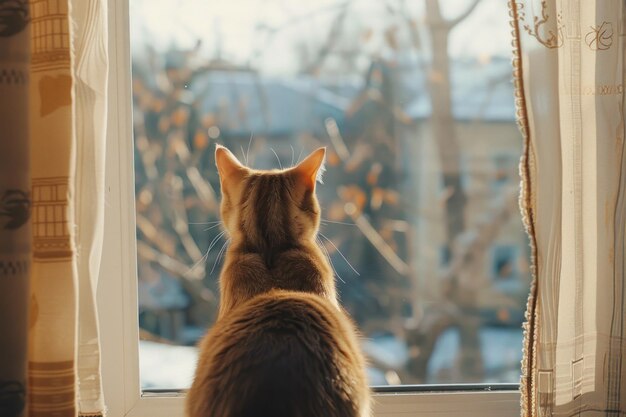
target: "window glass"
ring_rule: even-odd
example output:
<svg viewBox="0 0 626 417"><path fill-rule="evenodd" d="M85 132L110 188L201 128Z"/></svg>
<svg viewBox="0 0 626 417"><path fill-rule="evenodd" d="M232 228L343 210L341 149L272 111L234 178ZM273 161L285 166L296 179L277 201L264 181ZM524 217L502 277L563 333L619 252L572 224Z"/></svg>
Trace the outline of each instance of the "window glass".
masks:
<svg viewBox="0 0 626 417"><path fill-rule="evenodd" d="M215 319L219 299L218 278L226 242L219 225L219 181L212 157L216 142L226 146L251 167L266 169L290 166L319 145L328 147L324 184L317 187L323 215L319 241L333 263L342 304L349 311L363 333L363 349L369 359L371 384L472 383L518 382L522 340L521 324L529 285L528 246L517 204L519 181L516 166L523 144L516 125L510 62L510 36L506 3L499 0L368 1L364 0L233 0L226 2L154 0L131 0L135 167L141 382L143 389L177 389L189 387L197 353L195 345Z"/></svg>

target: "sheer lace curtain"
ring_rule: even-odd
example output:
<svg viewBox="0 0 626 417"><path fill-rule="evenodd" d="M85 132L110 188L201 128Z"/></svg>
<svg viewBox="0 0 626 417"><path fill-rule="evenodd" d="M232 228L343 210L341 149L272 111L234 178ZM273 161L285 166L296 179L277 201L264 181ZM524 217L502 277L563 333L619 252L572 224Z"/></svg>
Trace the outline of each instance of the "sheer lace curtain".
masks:
<svg viewBox="0 0 626 417"><path fill-rule="evenodd" d="M525 137L526 147L521 166L523 177L522 209L533 245L535 277L528 305L521 387L523 416L624 416L626 412L626 299L625 284L626 176L625 119L626 0L585 0L519 1L511 0L510 4L515 52L514 64L519 123Z"/></svg>
<svg viewBox="0 0 626 417"><path fill-rule="evenodd" d="M95 296L102 243L107 64L106 2L101 0L6 0L0 2L0 186L0 404L1 416L101 416L105 412L100 383L100 358Z"/></svg>

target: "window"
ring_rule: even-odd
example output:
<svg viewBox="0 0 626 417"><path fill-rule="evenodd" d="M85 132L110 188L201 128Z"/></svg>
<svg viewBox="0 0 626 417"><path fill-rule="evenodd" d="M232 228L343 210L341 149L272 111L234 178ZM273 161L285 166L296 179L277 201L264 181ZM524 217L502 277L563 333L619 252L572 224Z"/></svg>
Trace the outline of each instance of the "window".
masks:
<svg viewBox="0 0 626 417"><path fill-rule="evenodd" d="M489 185L498 180L490 163L501 152L521 153L521 139L514 121L512 88L510 84L508 14L501 1L480 0L470 14L452 30L448 50L435 51L427 45L435 35L424 24L428 11L418 2L389 1L381 7L365 1L287 3L246 1L235 8L214 2L150 0L110 1L111 72L107 156L107 232L99 301L102 308L103 355L105 392L111 415L182 416L182 399L194 366L194 344L212 320L218 296L215 290L221 244L215 243L206 264L200 261L217 235L214 222L219 189L211 158L214 142L225 144L261 169L289 163L317 145L329 146L328 171L319 191L327 226L321 230L337 272L342 299L367 338L363 348L371 360L370 378L377 387L375 416L430 415L434 412L486 416L517 415L521 329L515 312L524 310L525 296L514 299L498 285L497 265L510 259L498 247L511 248L514 263L526 257L525 240L514 196L518 179L512 176L496 191ZM447 78L432 61L442 51L450 72L450 107L439 102ZM440 0L442 17L449 20L469 9L473 3ZM528 268L514 268L515 276L506 275L527 292ZM458 150L455 156L440 161L440 135ZM142 48L142 36L156 52ZM265 3L264 13L248 11ZM469 351L466 337L474 341Z"/></svg>
<svg viewBox="0 0 626 417"><path fill-rule="evenodd" d="M495 187L500 187L509 183L510 183L511 179L516 178L519 158L518 156L512 153L496 153L492 158L495 171L495 177L493 183Z"/></svg>

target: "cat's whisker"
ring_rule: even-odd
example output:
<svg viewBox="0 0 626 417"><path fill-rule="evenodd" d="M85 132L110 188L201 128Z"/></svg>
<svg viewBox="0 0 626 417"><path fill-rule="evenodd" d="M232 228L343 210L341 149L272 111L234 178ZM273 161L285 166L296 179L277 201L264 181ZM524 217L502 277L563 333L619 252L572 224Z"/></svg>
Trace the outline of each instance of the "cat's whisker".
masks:
<svg viewBox="0 0 626 417"><path fill-rule="evenodd" d="M240 149L242 154L242 158L245 162L246 166L247 164L248 166L247 159L243 146L243 145L240 145Z"/></svg>
<svg viewBox="0 0 626 417"><path fill-rule="evenodd" d="M232 240L232 239L228 238L220 251L220 252L218 255L218 263L221 262L222 259Z"/></svg>
<svg viewBox="0 0 626 417"><path fill-rule="evenodd" d="M189 269L188 273L194 270L199 265L207 260L211 250L213 247L222 236L227 232L223 231L217 235L211 242L205 254Z"/></svg>
<svg viewBox="0 0 626 417"><path fill-rule="evenodd" d="M249 157L250 147L252 142L253 136L253 132L251 132L248 145L247 150L245 157L246 166L249 166Z"/></svg>
<svg viewBox="0 0 626 417"><path fill-rule="evenodd" d="M332 241L332 240L325 236L323 233L319 232L319 235L328 241L335 249L343 259L350 268L355 272L357 276L360 276L360 274L351 264L336 245Z"/></svg>
<svg viewBox="0 0 626 417"><path fill-rule="evenodd" d="M292 168L294 166L295 152L294 148L291 144L290 146L292 153L291 164Z"/></svg>
<svg viewBox="0 0 626 417"><path fill-rule="evenodd" d="M296 164L299 164L300 163L303 151L303 150L302 146L299 154L298 157Z"/></svg>
<svg viewBox="0 0 626 417"><path fill-rule="evenodd" d="M316 237L317 243L320 248L324 253L330 264L334 274L341 282L346 283L337 271L335 267L331 257L328 251L328 250L320 239Z"/></svg>
<svg viewBox="0 0 626 417"><path fill-rule="evenodd" d="M283 167L282 164L276 152L273 148L270 148L270 149L274 154L275 155L279 165L279 166L282 171Z"/></svg>
<svg viewBox="0 0 626 417"><path fill-rule="evenodd" d="M197 267L200 263L206 261L211 250L221 237L223 237L226 232L222 231L217 236L216 235L210 243L208 248L204 256L193 265L190 270L192 270Z"/></svg>
<svg viewBox="0 0 626 417"><path fill-rule="evenodd" d="M195 262L193 266L191 266L187 272L187 274L191 273L194 270L202 263L206 262L207 259L210 251L210 247L203 256L196 262Z"/></svg>
<svg viewBox="0 0 626 417"><path fill-rule="evenodd" d="M212 229L221 225L221 224L219 221L218 223L211 226L203 230L206 231L210 230Z"/></svg>
<svg viewBox="0 0 626 417"><path fill-rule="evenodd" d="M212 240L207 250L207 257L208 255L208 254L218 241L224 236L226 232L224 231L222 231Z"/></svg>
<svg viewBox="0 0 626 417"><path fill-rule="evenodd" d="M212 224L221 223L221 220L216 220L218 221L202 222L188 222L189 225L207 225Z"/></svg>
<svg viewBox="0 0 626 417"><path fill-rule="evenodd" d="M214 271L216 266L220 261L225 250L230 242L230 239L227 239L224 243L220 250L212 268L209 274L210 275L212 275Z"/></svg>
<svg viewBox="0 0 626 417"><path fill-rule="evenodd" d="M221 253L224 247L227 243L227 240L222 246L216 257L213 265L209 273L209 275L210 277L213 273L215 269L215 268L219 261L221 256Z"/></svg>
<svg viewBox="0 0 626 417"><path fill-rule="evenodd" d="M323 219L319 221L322 223L328 223L344 225L352 226L356 226L356 224L354 223L344 222L334 221Z"/></svg>
<svg viewBox="0 0 626 417"><path fill-rule="evenodd" d="M185 274L187 276L198 267L201 263L205 262L208 257L208 252L207 252L196 262L191 266Z"/></svg>

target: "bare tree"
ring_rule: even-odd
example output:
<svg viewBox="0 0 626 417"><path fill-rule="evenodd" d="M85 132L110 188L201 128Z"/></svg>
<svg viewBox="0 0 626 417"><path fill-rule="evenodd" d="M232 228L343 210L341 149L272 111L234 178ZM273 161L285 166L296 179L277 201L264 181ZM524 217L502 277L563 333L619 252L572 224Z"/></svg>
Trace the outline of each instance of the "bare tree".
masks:
<svg viewBox="0 0 626 417"><path fill-rule="evenodd" d="M442 16L439 0L426 0L426 22L429 33L432 58L427 78L432 111L430 120L434 139L437 147L443 183L446 193L445 206L445 215L446 245L453 258L453 264L468 266L466 262L459 262L459 258L465 258L458 246L458 238L466 231L465 216L467 198L461 184L461 151L452 112L452 101L450 71L450 59L448 50L450 34L455 27L472 13L481 0L475 0L457 17L448 21ZM425 338L413 337L421 343L421 355L414 358L414 362L411 366L418 376L423 375L437 338L447 327L458 326L460 333L462 350L460 359L462 375L466 375L471 379L482 374L480 343L478 336L479 321L471 315L460 314L457 309L444 309L434 313L435 318L429 318L420 333L430 335ZM468 288L463 288L458 279L458 270L453 270L446 278L445 297L458 307L473 310L477 309L472 297L467 295Z"/></svg>

